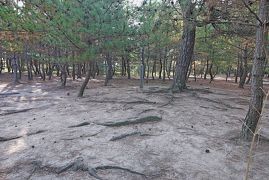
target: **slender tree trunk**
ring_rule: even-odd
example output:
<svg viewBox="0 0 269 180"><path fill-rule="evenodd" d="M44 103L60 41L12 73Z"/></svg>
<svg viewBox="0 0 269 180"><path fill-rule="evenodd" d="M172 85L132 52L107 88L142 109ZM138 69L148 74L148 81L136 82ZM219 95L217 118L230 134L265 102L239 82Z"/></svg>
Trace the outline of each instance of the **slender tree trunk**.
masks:
<svg viewBox="0 0 269 180"><path fill-rule="evenodd" d="M140 89L143 89L144 83L144 74L145 70L144 65L145 65L144 60L144 47L141 47L140 52L141 65L140 66Z"/></svg>
<svg viewBox="0 0 269 180"><path fill-rule="evenodd" d="M90 79L91 71L89 67L88 69L85 80L84 81L79 91L78 96L78 97L82 97L84 93L85 89L86 88L88 83Z"/></svg>
<svg viewBox="0 0 269 180"><path fill-rule="evenodd" d="M248 45L246 44L243 50L242 61L243 59L243 67L242 71L243 71L241 76L240 79L239 84L239 88L244 88L244 85L247 77L248 69L248 65L247 61L248 55L247 47Z"/></svg>
<svg viewBox="0 0 269 180"><path fill-rule="evenodd" d="M207 79L207 75L209 70L209 60L207 56L206 63L206 69L204 75L204 79Z"/></svg>
<svg viewBox="0 0 269 180"><path fill-rule="evenodd" d="M107 74L106 72L107 78L106 76L107 80L111 80L113 76L113 71L112 58L110 54L111 53L107 53L106 55L107 69Z"/></svg>
<svg viewBox="0 0 269 180"><path fill-rule="evenodd" d="M128 79L131 79L131 74L130 61L128 57L127 57L126 61L127 65L127 71Z"/></svg>
<svg viewBox="0 0 269 180"><path fill-rule="evenodd" d="M61 86L64 87L66 86L67 76L66 68L66 64L65 64L61 66Z"/></svg>
<svg viewBox="0 0 269 180"><path fill-rule="evenodd" d="M159 75L159 79L162 79L162 72L163 68L162 55L161 50L158 51L160 51L160 55L159 60L160 64Z"/></svg>
<svg viewBox="0 0 269 180"><path fill-rule="evenodd" d="M197 79L196 78L196 61L194 59L194 61L193 67L194 65L193 69L194 77L195 83Z"/></svg>
<svg viewBox="0 0 269 180"><path fill-rule="evenodd" d="M19 54L18 53L17 60L17 64L18 62L17 68L18 66L18 79L21 79L22 75L23 65L22 60Z"/></svg>
<svg viewBox="0 0 269 180"><path fill-rule="evenodd" d="M244 124L242 126L242 136L244 139L248 139L252 136L252 132L255 132L256 127L260 118L260 114L262 111L263 100L264 94L262 89L263 87L264 67L266 58L265 51L267 28L266 23L268 19L268 0L260 0L259 7L259 16L260 20L265 24L261 25L258 21L257 25L258 25L256 32L256 43L254 57L253 65L252 69L251 96L248 113L247 114L245 118Z"/></svg>
<svg viewBox="0 0 269 180"><path fill-rule="evenodd" d="M171 75L172 63L173 62L172 59L169 63L169 65L167 71L167 76L169 80L171 79Z"/></svg>
<svg viewBox="0 0 269 180"><path fill-rule="evenodd" d="M237 63L237 67L235 77L235 83L238 83L238 77L240 76L241 70L241 56L239 52L238 54Z"/></svg>
<svg viewBox="0 0 269 180"><path fill-rule="evenodd" d="M210 79L210 84L214 79L214 77L212 69L213 69L213 63L211 62L209 69Z"/></svg>
<svg viewBox="0 0 269 180"><path fill-rule="evenodd" d="M9 59L7 56L6 60L6 64L8 72L9 73L10 73L12 68L11 65L12 67L11 62L11 58L12 60L11 56Z"/></svg>
<svg viewBox="0 0 269 180"><path fill-rule="evenodd" d="M252 75L252 72L250 72L248 76L248 80L247 78L246 84L250 84L251 79Z"/></svg>
<svg viewBox="0 0 269 180"><path fill-rule="evenodd" d="M146 64L147 68L146 81L148 83L150 71L149 61L150 55L150 49L148 44L147 51L147 55Z"/></svg>
<svg viewBox="0 0 269 180"><path fill-rule="evenodd" d="M154 81L156 74L156 59L154 59L154 61L152 69L152 78ZM155 73L155 77L154 75Z"/></svg>
<svg viewBox="0 0 269 180"><path fill-rule="evenodd" d="M81 63L78 63L77 66L78 66L77 73L77 79L81 79L82 77L82 67Z"/></svg>
<svg viewBox="0 0 269 180"><path fill-rule="evenodd" d="M187 80L188 80L190 75L192 71L192 63L191 61L187 75Z"/></svg>
<svg viewBox="0 0 269 180"><path fill-rule="evenodd" d="M180 48L180 58L177 59L175 77L173 82L172 89L173 91L182 90L187 88L186 84L187 74L190 64L192 59L195 41L196 27L195 23L194 25L194 20L196 19L195 10L195 5L196 4L191 1L184 1L186 5L181 5L184 10L184 17L183 24L184 22L183 33Z"/></svg>
<svg viewBox="0 0 269 180"><path fill-rule="evenodd" d="M121 76L126 76L126 62L123 54L121 61Z"/></svg>
<svg viewBox="0 0 269 180"><path fill-rule="evenodd" d="M15 84L19 82L18 77L18 71L17 73L18 69L18 66L16 53L14 51L13 56L11 63L13 71L13 81Z"/></svg>
<svg viewBox="0 0 269 180"><path fill-rule="evenodd" d="M167 59L167 47L165 47L164 53L163 66L163 81L165 81L166 77L166 73Z"/></svg>
<svg viewBox="0 0 269 180"><path fill-rule="evenodd" d="M72 79L75 80L75 68L76 70L75 65L73 62L72 67Z"/></svg>

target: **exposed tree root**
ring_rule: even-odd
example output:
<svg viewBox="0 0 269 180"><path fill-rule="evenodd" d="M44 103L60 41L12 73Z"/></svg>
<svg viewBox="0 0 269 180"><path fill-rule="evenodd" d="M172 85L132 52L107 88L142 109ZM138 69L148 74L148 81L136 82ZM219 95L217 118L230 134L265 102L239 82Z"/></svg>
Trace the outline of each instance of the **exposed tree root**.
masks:
<svg viewBox="0 0 269 180"><path fill-rule="evenodd" d="M169 105L173 102L175 97L174 96L173 94L169 94L168 100L169 98L168 102L164 104L159 106L159 107L163 107Z"/></svg>
<svg viewBox="0 0 269 180"><path fill-rule="evenodd" d="M137 100L139 101L124 101L108 100L89 100L89 102L102 103L111 103L126 104L157 104L157 102L147 101Z"/></svg>
<svg viewBox="0 0 269 180"><path fill-rule="evenodd" d="M232 109L242 109L244 108L235 107L220 101L218 101L211 99L203 97L201 97L197 95L195 96L193 97L195 97L201 100L202 100L213 103L219 104L227 108Z"/></svg>
<svg viewBox="0 0 269 180"><path fill-rule="evenodd" d="M65 166L60 168L55 168L57 169L56 172L57 173L59 174L69 170L75 171L79 171L79 170L83 171L87 171L89 174L90 175L99 180L100 180L104 179L97 175L97 171L99 170L103 170L114 169L121 170L134 174L139 175L145 177L146 177L146 175L142 173L126 168L123 167L110 165L98 166L94 168L92 167L88 167L84 162L83 158L81 157L80 157L75 160L75 161L70 163ZM55 169L54 167L53 169Z"/></svg>
<svg viewBox="0 0 269 180"><path fill-rule="evenodd" d="M80 127L90 125L90 123L88 122L84 122L76 125L70 126L68 128Z"/></svg>
<svg viewBox="0 0 269 180"><path fill-rule="evenodd" d="M26 135L29 136L38 134L48 131L46 130L37 130L39 131L27 133Z"/></svg>
<svg viewBox="0 0 269 180"><path fill-rule="evenodd" d="M7 96L12 95L21 94L17 92L7 92L5 93L0 93L0 96Z"/></svg>
<svg viewBox="0 0 269 180"><path fill-rule="evenodd" d="M170 88L160 87L148 87L148 89L144 89L143 92L144 93L167 93L171 92L171 89Z"/></svg>
<svg viewBox="0 0 269 180"><path fill-rule="evenodd" d="M204 94L209 94L213 93L213 92L206 88L202 89L197 89L199 88L195 89L190 88L190 89L187 90L189 91L200 92Z"/></svg>
<svg viewBox="0 0 269 180"><path fill-rule="evenodd" d="M95 133L94 134L86 135L82 135L78 137L68 138L63 138L60 140L73 140L85 137L92 137L97 135L102 131Z"/></svg>
<svg viewBox="0 0 269 180"><path fill-rule="evenodd" d="M123 139L127 137L136 135L143 136L158 136L160 135L156 135L145 133L137 132L133 132L131 133L127 133L117 136L111 138L110 141L115 141Z"/></svg>
<svg viewBox="0 0 269 180"><path fill-rule="evenodd" d="M131 132L133 133L128 133L122 134L118 136L113 137L109 140L111 141L115 141L118 140L123 139L130 136L141 134L141 132Z"/></svg>
<svg viewBox="0 0 269 180"><path fill-rule="evenodd" d="M17 139L23 137L21 136L16 136L12 137L0 137L0 142L3 142L12 140Z"/></svg>
<svg viewBox="0 0 269 180"><path fill-rule="evenodd" d="M162 120L162 118L157 116L149 116L140 118L134 119L132 119L124 121L114 122L98 123L97 124L99 125L111 127L115 127L126 126L136 124L151 122L158 122Z"/></svg>
<svg viewBox="0 0 269 180"><path fill-rule="evenodd" d="M24 136L15 136L13 137L0 137L0 142L10 141L11 140L18 139ZM26 136L29 136L38 134L48 131L46 130L37 130L39 131L27 133Z"/></svg>
<svg viewBox="0 0 269 180"><path fill-rule="evenodd" d="M122 170L126 171L130 173L140 175L144 177L146 177L146 175L142 173L128 169L129 168L124 168L119 166L115 166L108 165L104 166L98 166L93 169L100 170L115 169Z"/></svg>
<svg viewBox="0 0 269 180"><path fill-rule="evenodd" d="M6 112L0 114L0 116L8 115L13 114L24 112L26 112L33 109L34 108L26 108L28 109L16 110L9 110Z"/></svg>

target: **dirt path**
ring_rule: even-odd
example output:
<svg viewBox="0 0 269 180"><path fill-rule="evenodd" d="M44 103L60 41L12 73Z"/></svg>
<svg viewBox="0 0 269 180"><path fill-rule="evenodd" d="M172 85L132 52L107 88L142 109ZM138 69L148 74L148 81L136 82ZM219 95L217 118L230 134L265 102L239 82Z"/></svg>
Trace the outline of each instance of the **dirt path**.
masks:
<svg viewBox="0 0 269 180"><path fill-rule="evenodd" d="M236 179L241 180L244 173L248 144L240 141L238 137L241 127L241 123L246 113L249 98L245 96L240 96L238 92L220 90L213 87L208 89L203 86L195 87L191 91L178 94L171 94L167 92L159 92L155 90L166 88L165 86L152 84L142 93L134 84L122 85L120 80L108 87L102 87L99 80L91 80L91 89L87 89L84 98L76 98L78 86L74 84L64 90L57 88L55 83L36 83L31 85L23 84L13 87L4 83L0 85L0 179L106 179L113 180L126 179L130 180L151 179L161 180L176 179L190 180L197 179ZM259 180L268 179L269 173L269 141L261 140L256 153L251 175L253 179ZM268 121L263 126L262 134L269 139L269 125ZM269 109L267 107L264 121L268 120Z"/></svg>

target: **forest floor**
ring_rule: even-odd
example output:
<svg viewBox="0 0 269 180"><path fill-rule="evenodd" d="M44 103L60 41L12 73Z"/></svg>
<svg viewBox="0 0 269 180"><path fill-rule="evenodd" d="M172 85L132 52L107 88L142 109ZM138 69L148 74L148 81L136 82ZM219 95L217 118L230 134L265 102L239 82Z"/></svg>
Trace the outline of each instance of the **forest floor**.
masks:
<svg viewBox="0 0 269 180"><path fill-rule="evenodd" d="M78 179L141 180L145 179L168 180L208 180L243 180L249 147L249 143L240 140L239 135L244 117L247 112L249 97L249 87L240 90L233 82L215 81L210 84L204 80L189 83L190 89L185 92L173 94L166 90L170 82L152 81L146 84L143 92L138 88L139 80L113 79L110 85L105 88L103 80L90 80L88 87L83 98L77 98L77 94L81 81L68 81L68 85L65 89L59 88L59 82L55 79L47 82L35 81L30 83L24 82L15 86L4 81L0 81L0 179L10 179L14 180L29 179ZM266 180L269 176L269 124L268 120L269 106L266 106L261 131L262 136L256 150L251 172L251 179L260 180Z"/></svg>

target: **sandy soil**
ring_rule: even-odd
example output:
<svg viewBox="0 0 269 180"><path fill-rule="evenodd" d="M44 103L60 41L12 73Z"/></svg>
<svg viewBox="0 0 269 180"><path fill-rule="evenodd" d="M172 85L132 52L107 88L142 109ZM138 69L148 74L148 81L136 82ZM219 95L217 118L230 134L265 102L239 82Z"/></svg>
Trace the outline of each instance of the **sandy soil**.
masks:
<svg viewBox="0 0 269 180"><path fill-rule="evenodd" d="M249 144L239 139L239 135L242 123L248 107L249 92L248 88L241 90L236 87L230 87L232 83L220 83L216 82L209 84L205 81L189 83L192 89L190 91L177 94L172 94L164 90L168 83L156 81L148 83L143 93L138 88L138 80L127 81L118 79L112 82L111 86L104 87L102 80L91 80L83 98L76 98L80 82L68 82L69 86L64 89L57 88L59 81L25 83L13 86L5 82L0 83L0 179L85 179L134 180L146 179L167 180L201 180L216 180L242 180L244 175ZM265 138L260 141L256 150L251 172L251 179L260 180L268 180L269 172L269 140L269 124L268 120L269 108L266 106L261 133ZM149 116L162 118L157 121L136 123L119 126L107 126L108 122L111 123L135 120Z"/></svg>

